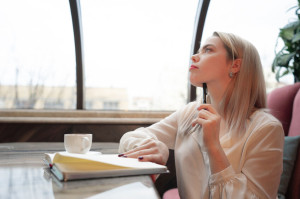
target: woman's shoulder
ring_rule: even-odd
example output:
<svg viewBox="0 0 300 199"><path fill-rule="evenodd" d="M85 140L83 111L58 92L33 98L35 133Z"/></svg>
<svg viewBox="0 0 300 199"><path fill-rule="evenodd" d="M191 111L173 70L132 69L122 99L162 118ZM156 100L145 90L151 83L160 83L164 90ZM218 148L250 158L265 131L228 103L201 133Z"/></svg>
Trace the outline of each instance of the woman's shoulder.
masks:
<svg viewBox="0 0 300 199"><path fill-rule="evenodd" d="M179 109L178 111L185 112L192 112L197 109L197 106L198 108L201 104L200 102L194 101L192 102L190 102L184 105L180 108Z"/></svg>
<svg viewBox="0 0 300 199"><path fill-rule="evenodd" d="M272 148L276 148L281 149L283 148L284 138L284 132L281 124L279 120L278 120L266 110L256 110L251 116L249 121L244 139L243 138L246 148L247 146L247 150L253 150L257 152L257 150L266 150Z"/></svg>
<svg viewBox="0 0 300 199"><path fill-rule="evenodd" d="M189 119L190 117L196 113L197 109L201 104L200 102L194 101L192 102L190 102L184 105L178 110L176 111L179 121L182 122Z"/></svg>
<svg viewBox="0 0 300 199"><path fill-rule="evenodd" d="M277 125L281 126L281 122L275 117L266 109L258 109L260 110L256 110L250 117L250 121L252 124L252 122L263 125L269 125L267 124Z"/></svg>
<svg viewBox="0 0 300 199"><path fill-rule="evenodd" d="M272 134L275 132L277 132L279 134L283 134L283 130L281 122L270 113L269 113L267 109L261 109L256 111L251 115L248 125L248 131L249 129L252 133L250 134Z"/></svg>

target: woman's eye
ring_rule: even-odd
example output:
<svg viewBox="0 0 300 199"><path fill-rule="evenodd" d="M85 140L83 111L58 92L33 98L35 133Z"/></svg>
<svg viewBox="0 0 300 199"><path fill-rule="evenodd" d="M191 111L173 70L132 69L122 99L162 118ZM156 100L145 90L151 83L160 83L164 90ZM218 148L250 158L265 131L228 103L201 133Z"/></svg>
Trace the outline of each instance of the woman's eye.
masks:
<svg viewBox="0 0 300 199"><path fill-rule="evenodd" d="M211 52L211 49L209 48L205 48L204 51L206 53Z"/></svg>

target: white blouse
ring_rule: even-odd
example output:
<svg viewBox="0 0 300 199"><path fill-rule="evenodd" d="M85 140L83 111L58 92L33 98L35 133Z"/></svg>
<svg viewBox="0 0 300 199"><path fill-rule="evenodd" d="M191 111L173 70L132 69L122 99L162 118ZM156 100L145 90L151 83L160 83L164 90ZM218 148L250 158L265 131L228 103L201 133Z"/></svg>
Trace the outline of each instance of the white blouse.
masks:
<svg viewBox="0 0 300 199"><path fill-rule="evenodd" d="M219 173L211 173L209 165L209 159L202 143L202 137L201 129L190 134L185 133L191 125L191 118L195 116L199 104L193 101L159 122L152 125L146 128L140 128L124 134L120 141L119 153L127 151L139 145L140 142L145 139L157 139L165 143L170 149L174 149L177 179L177 183L181 199L232 198L236 199L245 198L276 198L282 170L282 159L283 153L284 135L282 127L280 122L270 114L260 110L253 113L247 123L247 129L243 136L236 140L229 132L220 138L221 145L231 165Z"/></svg>

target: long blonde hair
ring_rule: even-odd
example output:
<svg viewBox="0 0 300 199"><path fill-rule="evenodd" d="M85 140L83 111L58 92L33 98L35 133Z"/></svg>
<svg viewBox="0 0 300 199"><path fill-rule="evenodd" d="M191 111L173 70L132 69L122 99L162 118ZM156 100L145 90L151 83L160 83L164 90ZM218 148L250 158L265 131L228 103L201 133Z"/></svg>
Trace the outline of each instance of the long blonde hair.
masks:
<svg viewBox="0 0 300 199"><path fill-rule="evenodd" d="M220 114L226 119L227 125L228 130L238 132L244 132L246 123L250 116L255 110L260 109L266 108L266 93L265 82L260 58L256 48L249 42L235 35L230 33L218 32L214 32L213 35L219 37L223 43L228 55L228 59L233 61L233 60L238 58L242 60L240 71L234 75L224 95L223 99L219 105Z"/></svg>

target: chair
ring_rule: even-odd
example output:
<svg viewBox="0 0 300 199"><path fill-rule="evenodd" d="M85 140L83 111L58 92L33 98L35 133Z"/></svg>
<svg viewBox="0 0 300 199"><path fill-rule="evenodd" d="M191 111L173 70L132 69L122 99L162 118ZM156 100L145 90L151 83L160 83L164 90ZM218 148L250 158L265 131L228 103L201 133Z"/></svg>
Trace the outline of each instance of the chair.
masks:
<svg viewBox="0 0 300 199"><path fill-rule="evenodd" d="M285 86L274 90L268 95L267 101L267 105L270 110L271 114L275 116L279 120L280 120L283 126L284 132L286 137L291 137L300 136L300 82L292 85ZM300 183L300 149L299 145L295 152L296 154L293 170L291 172L291 177L288 183L287 187L287 191L285 195L287 199L300 199L300 189L299 191ZM285 156L284 158L284 167L285 165Z"/></svg>

